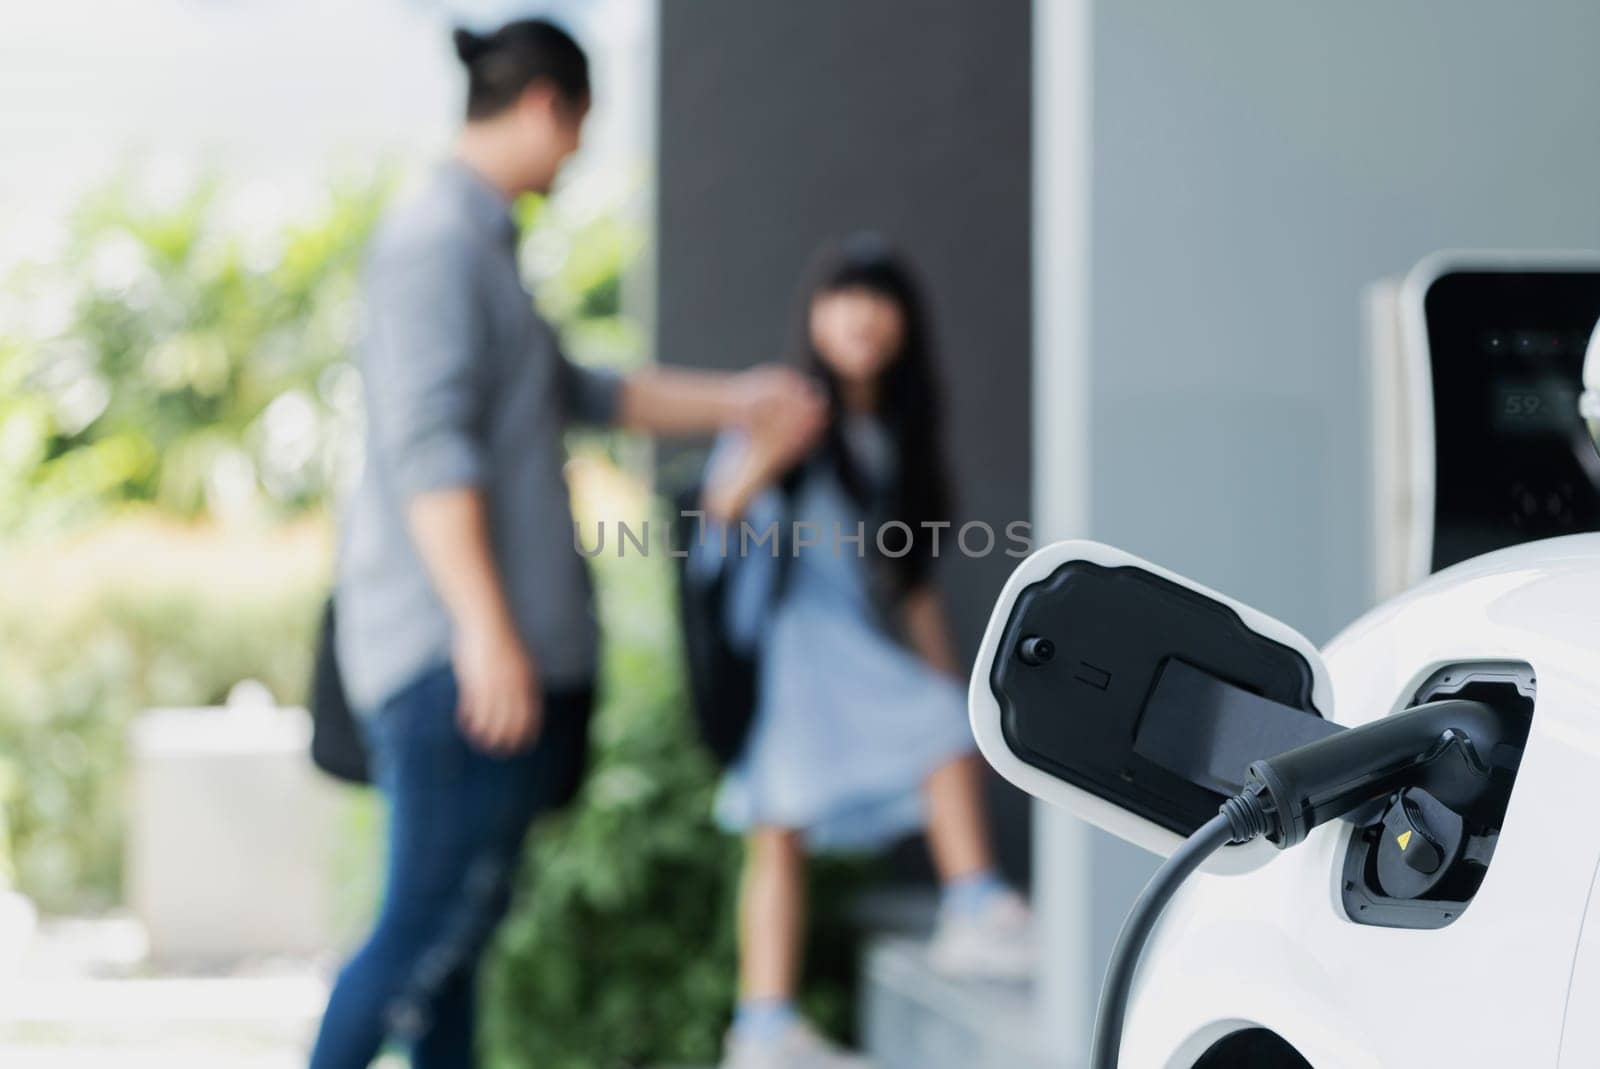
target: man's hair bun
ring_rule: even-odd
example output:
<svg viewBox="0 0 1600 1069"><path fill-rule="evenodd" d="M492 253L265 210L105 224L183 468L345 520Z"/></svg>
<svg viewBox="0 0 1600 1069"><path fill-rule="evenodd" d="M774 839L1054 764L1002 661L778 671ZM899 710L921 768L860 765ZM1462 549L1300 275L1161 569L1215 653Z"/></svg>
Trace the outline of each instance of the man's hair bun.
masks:
<svg viewBox="0 0 1600 1069"><path fill-rule="evenodd" d="M547 20L534 18L514 21L486 34L463 28L453 30L454 47L468 73L467 118L482 119L495 115L514 104L529 86L542 79L552 84L567 104L587 104L590 89L587 60L580 46L563 30Z"/></svg>
<svg viewBox="0 0 1600 1069"><path fill-rule="evenodd" d="M469 66L486 51L489 43L488 39L468 29L459 27L453 30L452 38L456 52L462 63Z"/></svg>

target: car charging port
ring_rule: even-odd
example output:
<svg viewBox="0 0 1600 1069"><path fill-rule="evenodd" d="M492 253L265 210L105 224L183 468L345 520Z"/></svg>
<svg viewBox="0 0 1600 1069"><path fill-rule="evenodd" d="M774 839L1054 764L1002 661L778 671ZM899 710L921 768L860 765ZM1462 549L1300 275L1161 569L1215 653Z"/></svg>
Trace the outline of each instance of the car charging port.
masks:
<svg viewBox="0 0 1600 1069"><path fill-rule="evenodd" d="M1426 930L1446 926L1460 916L1475 896L1490 866L1531 724L1537 683L1531 666L1520 662L1452 664L1433 673L1412 698L1413 706L1453 699L1479 702L1493 710L1503 729L1492 750L1462 755L1462 760L1481 762L1487 769L1491 788L1470 800L1441 797L1425 783L1410 785L1388 797L1382 808L1353 832L1343 867L1342 896L1347 915L1358 924Z"/></svg>
<svg viewBox="0 0 1600 1069"><path fill-rule="evenodd" d="M1396 834L1406 848L1417 848L1416 865L1430 877L1461 852L1461 835L1449 833L1446 814L1504 813L1509 788L1497 781L1495 761L1520 752L1526 737L1526 722L1504 715L1485 701L1445 694L1359 727L1339 728L1276 755L1249 763L1242 789L1222 802L1217 815L1184 840L1160 867L1130 909L1114 947L1097 1012L1091 1062L1095 1069L1115 1069L1119 1056L1123 1023L1141 949L1167 903L1185 879L1221 848L1263 838L1283 850L1305 841L1311 830L1336 819L1384 829L1386 818L1363 816L1376 809L1408 824ZM1440 806L1429 826L1424 797Z"/></svg>

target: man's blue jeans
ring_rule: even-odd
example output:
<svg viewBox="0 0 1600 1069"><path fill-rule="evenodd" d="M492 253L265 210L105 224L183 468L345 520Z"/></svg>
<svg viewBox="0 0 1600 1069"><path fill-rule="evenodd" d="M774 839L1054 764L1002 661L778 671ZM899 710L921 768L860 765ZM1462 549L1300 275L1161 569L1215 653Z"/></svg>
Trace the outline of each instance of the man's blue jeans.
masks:
<svg viewBox="0 0 1600 1069"><path fill-rule="evenodd" d="M338 975L311 1057L311 1069L356 1069L369 1065L388 1038L408 1045L416 1069L464 1069L473 1065L475 974L479 958L506 910L526 828L541 811L565 801L575 788L584 759L591 692L545 695L543 728L535 747L503 758L478 751L462 734L456 720L458 693L452 670L442 666L424 674L384 703L369 726L376 776L391 810L385 898L372 933Z"/></svg>

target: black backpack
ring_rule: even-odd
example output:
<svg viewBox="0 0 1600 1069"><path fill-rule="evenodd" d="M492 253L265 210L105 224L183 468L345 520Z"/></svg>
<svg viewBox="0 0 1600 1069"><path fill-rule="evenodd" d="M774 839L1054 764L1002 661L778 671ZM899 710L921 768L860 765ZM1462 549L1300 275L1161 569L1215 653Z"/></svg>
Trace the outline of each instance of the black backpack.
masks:
<svg viewBox="0 0 1600 1069"><path fill-rule="evenodd" d="M739 532L730 532L726 551L721 553L719 566L712 571L695 567L686 552L702 544L704 520L697 519L701 492L698 485L676 497L677 512L669 524L678 567L680 613L690 701L701 741L721 767L738 759L753 723L760 667L759 649L752 637L736 635L730 625L729 596L743 570L752 564L740 551ZM790 559L786 508L778 521L774 580L767 594L769 608L780 598ZM764 547L753 551L770 555L773 551Z"/></svg>
<svg viewBox="0 0 1600 1069"><path fill-rule="evenodd" d="M332 777L349 783L366 784L371 782L370 759L365 739L347 700L337 660L335 647L336 623L333 598L329 597L325 605L319 627L315 652L309 702L312 721L311 758L315 766Z"/></svg>

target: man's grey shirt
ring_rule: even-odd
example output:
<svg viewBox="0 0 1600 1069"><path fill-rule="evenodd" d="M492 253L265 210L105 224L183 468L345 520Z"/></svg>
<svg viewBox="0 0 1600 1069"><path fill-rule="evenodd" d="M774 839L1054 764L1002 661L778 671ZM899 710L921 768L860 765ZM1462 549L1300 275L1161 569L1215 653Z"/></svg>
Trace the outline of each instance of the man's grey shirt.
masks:
<svg viewBox="0 0 1600 1069"><path fill-rule="evenodd" d="M574 545L562 435L569 421L610 422L616 414L621 379L571 364L563 355L551 327L536 313L516 263L516 227L501 195L461 163L441 165L418 195L390 212L370 248L364 276L363 333L359 356L366 411L363 473L343 518L337 578L337 652L348 696L357 710L371 711L421 673L448 660L452 625L410 536L405 509L413 495L447 488L479 487L485 496L493 554L517 626L548 690L584 686L595 671L597 640L588 572Z"/></svg>

